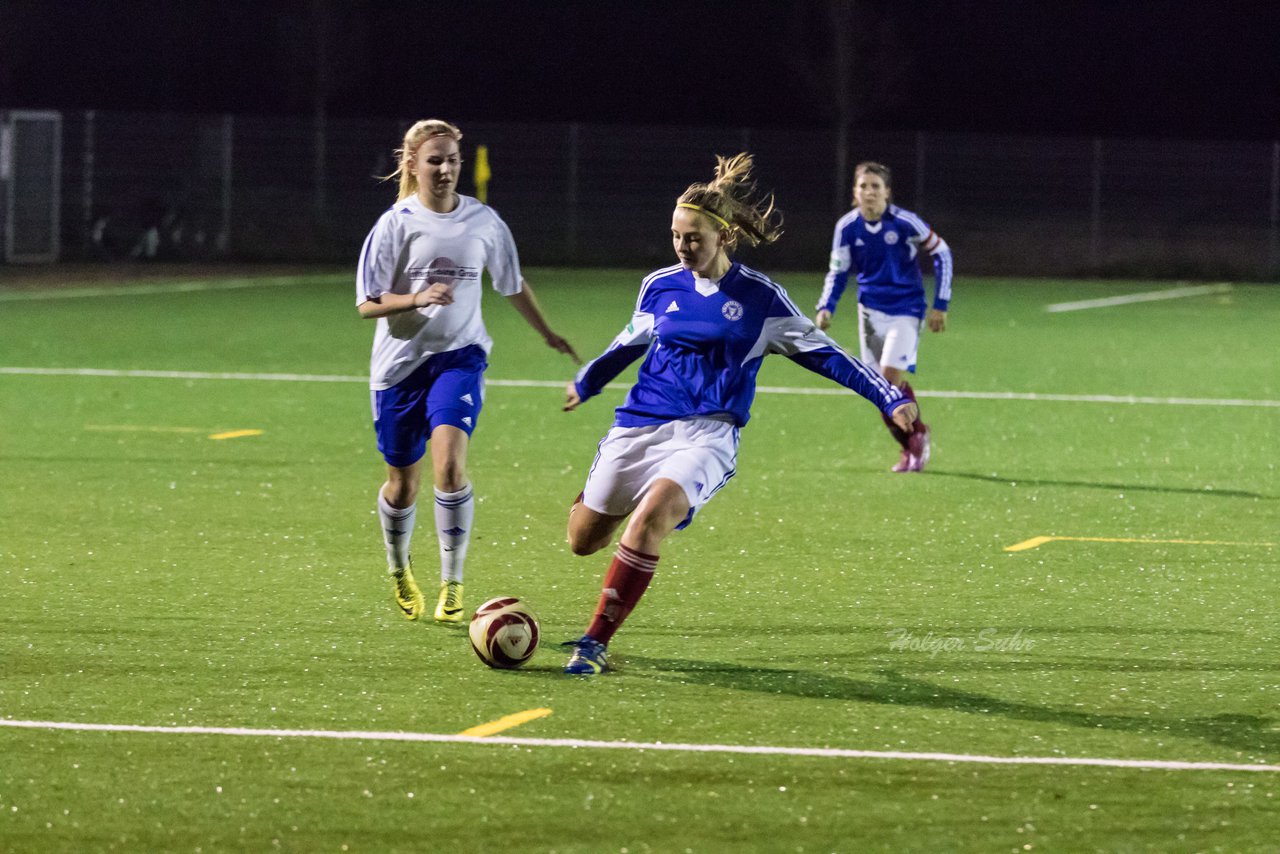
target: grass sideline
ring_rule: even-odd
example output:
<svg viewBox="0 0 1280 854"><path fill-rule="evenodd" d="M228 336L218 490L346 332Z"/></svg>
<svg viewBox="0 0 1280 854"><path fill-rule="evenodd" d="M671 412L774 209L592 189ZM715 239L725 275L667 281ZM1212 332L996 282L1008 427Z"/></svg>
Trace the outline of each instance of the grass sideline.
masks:
<svg viewBox="0 0 1280 854"><path fill-rule="evenodd" d="M617 671L595 682L562 678L560 651L547 647L518 673L483 669L460 631L403 622L390 604L371 501L381 476L360 384L1 374L0 379L0 596L6 604L0 718L88 723L454 734L529 708L553 713L501 734L512 737L1278 765L1276 629L1276 521L1275 409L924 397L938 444L925 475L889 476L894 453L871 406L853 396L760 394L743 438L738 476L666 551L654 586L612 647ZM638 851L1085 850L1270 850L1280 781L1270 772L1002 765L864 758L556 748L504 743L419 743L0 729L0 848L11 850L257 849ZM1045 305L1171 287L1167 284L960 279L948 333L924 336L920 390L1278 400L1280 381L1269 325L1280 304L1278 289L1237 284L1225 293L1054 315ZM355 317L351 282L328 275L276 287L10 301L0 306L0 366L361 375L373 327ZM468 606L510 592L532 603L549 643L578 634L594 603L606 557L573 558L562 543L564 518L622 390L562 414L557 388L491 385L470 461L480 507L468 568ZM528 270L550 319L589 359L627 321L641 271ZM489 292L485 318L497 342L489 375L496 380L566 380L573 370ZM767 360L760 384L818 390L828 383L777 357ZM1037 536L1234 542L1254 545L1062 541L1011 554L1003 549ZM815 300L817 275L780 274L801 307ZM431 577L433 536L419 521L417 559ZM845 315L832 331L852 344Z"/></svg>

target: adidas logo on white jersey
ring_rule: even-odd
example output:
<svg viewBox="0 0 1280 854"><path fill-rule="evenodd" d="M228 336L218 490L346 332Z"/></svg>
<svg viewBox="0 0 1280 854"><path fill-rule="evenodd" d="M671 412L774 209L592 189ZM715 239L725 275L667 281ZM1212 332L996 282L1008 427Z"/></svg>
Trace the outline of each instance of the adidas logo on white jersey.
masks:
<svg viewBox="0 0 1280 854"><path fill-rule="evenodd" d="M472 396L468 392L460 397L460 400L468 405L474 405Z"/></svg>
<svg viewBox="0 0 1280 854"><path fill-rule="evenodd" d="M675 300L673 300L667 308L665 313L670 313L675 312L680 310Z"/></svg>

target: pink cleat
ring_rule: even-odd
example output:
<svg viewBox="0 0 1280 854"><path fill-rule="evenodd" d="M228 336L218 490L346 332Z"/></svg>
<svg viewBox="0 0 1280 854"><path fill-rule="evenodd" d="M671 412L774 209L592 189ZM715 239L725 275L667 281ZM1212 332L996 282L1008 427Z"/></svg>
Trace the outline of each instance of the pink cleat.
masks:
<svg viewBox="0 0 1280 854"><path fill-rule="evenodd" d="M900 473L911 471L912 456L909 450L904 448L901 452L899 461L891 467L891 472Z"/></svg>
<svg viewBox="0 0 1280 854"><path fill-rule="evenodd" d="M930 458L931 452L930 432L926 424L921 429L911 434L908 439L909 457L908 471L917 472L923 471Z"/></svg>

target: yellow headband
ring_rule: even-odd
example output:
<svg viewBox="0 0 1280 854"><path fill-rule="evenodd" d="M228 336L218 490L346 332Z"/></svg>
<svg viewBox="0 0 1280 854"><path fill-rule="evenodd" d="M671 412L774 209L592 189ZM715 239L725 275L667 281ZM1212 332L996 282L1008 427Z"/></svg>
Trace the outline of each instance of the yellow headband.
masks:
<svg viewBox="0 0 1280 854"><path fill-rule="evenodd" d="M698 211L705 214L722 225L726 229L733 229L732 224L713 212L703 207L689 203L678 203L677 207Z"/></svg>

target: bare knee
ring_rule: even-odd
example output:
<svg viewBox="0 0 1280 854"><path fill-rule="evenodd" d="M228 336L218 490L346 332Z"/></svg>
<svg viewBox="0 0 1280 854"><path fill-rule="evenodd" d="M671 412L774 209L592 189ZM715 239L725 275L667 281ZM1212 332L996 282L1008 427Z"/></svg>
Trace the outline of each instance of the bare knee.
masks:
<svg viewBox="0 0 1280 854"><path fill-rule="evenodd" d="M456 460L451 460L435 467L434 476L435 487L443 492L456 492L464 488L467 483L466 467Z"/></svg>
<svg viewBox="0 0 1280 854"><path fill-rule="evenodd" d="M382 494L385 501L393 507L398 508L406 508L414 504L416 500L419 484L417 477L392 470L389 474L387 482L383 485Z"/></svg>
<svg viewBox="0 0 1280 854"><path fill-rule="evenodd" d="M435 488L443 492L456 492L464 488L467 483L466 463L469 437L464 431L451 425L440 425L433 430L430 437L430 446L433 477Z"/></svg>
<svg viewBox="0 0 1280 854"><path fill-rule="evenodd" d="M631 519L627 527L626 533L630 538L643 540L647 542L660 541L672 531L674 524L667 519L668 514L660 512L637 512Z"/></svg>
<svg viewBox="0 0 1280 854"><path fill-rule="evenodd" d="M690 506L682 489L669 480L661 493L651 492L632 516L622 538L628 546L649 554L657 554L662 542L689 513Z"/></svg>
<svg viewBox="0 0 1280 854"><path fill-rule="evenodd" d="M572 553L578 556L587 556L595 553L606 547L611 541L621 518L604 515L591 510L580 502L571 507L567 531L567 541Z"/></svg>
<svg viewBox="0 0 1280 854"><path fill-rule="evenodd" d="M569 546L572 553L577 556L588 556L594 554L603 548L609 543L609 538L600 538L590 539L579 536L575 536L573 532L570 532L568 540Z"/></svg>
<svg viewBox="0 0 1280 854"><path fill-rule="evenodd" d="M577 556L589 556L601 550L611 541L613 530L600 530L599 526L581 525L574 525L574 511L571 511L570 521L568 526L567 539L571 552Z"/></svg>

